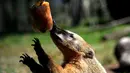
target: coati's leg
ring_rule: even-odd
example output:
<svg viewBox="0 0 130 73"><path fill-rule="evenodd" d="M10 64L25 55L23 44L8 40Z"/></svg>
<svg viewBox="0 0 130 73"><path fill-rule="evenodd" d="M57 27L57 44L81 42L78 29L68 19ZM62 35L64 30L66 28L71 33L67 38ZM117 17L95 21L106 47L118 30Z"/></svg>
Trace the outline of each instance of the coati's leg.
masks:
<svg viewBox="0 0 130 73"><path fill-rule="evenodd" d="M51 58L46 54L42 48L38 39L36 38L34 38L33 42L34 40L34 44L31 45L34 46L34 49L38 57L38 59L41 65L37 64L34 60L34 59L30 57L26 54L23 54L23 56L19 56L24 59L19 61L21 62L29 67L32 72L35 73L61 73L61 66L60 69L56 66Z"/></svg>
<svg viewBox="0 0 130 73"><path fill-rule="evenodd" d="M34 38L33 42L34 40L34 44L31 45L34 46L34 49L38 57L38 59L40 63L48 72L46 73L57 73L60 71L58 69L51 58L48 56L42 48L40 42L38 38Z"/></svg>
<svg viewBox="0 0 130 73"><path fill-rule="evenodd" d="M34 38L34 40L33 38L34 44L31 45L34 46L34 49L38 57L38 59L41 65L44 66L48 66L48 64L50 60L49 56L48 56L42 48L40 42L38 38Z"/></svg>
<svg viewBox="0 0 130 73"><path fill-rule="evenodd" d="M29 67L32 72L33 73L51 73L51 68L52 70L53 65L50 64L53 64L49 57L44 51L41 46L39 40L36 38L34 38L33 42L34 40L34 44L31 45L34 46L34 49L38 57L38 59L41 65L38 64L38 62L37 64L35 60L26 54L24 54L21 56L20 57L20 58L24 59L19 61L21 62Z"/></svg>
<svg viewBox="0 0 130 73"><path fill-rule="evenodd" d="M35 60L26 54L24 54L21 56L19 57L23 59L19 61L21 62L29 67L32 72L33 73L44 73L45 71L43 67L41 65L37 64Z"/></svg>

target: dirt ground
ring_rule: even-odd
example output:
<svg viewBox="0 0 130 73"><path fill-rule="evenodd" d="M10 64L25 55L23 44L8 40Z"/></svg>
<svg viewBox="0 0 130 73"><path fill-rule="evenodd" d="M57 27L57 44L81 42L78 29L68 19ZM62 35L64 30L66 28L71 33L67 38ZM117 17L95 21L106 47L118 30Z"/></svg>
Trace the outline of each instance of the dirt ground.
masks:
<svg viewBox="0 0 130 73"><path fill-rule="evenodd" d="M110 65L104 66L107 72L108 73L117 73L112 70L115 69L116 69L120 66L117 64L114 64Z"/></svg>

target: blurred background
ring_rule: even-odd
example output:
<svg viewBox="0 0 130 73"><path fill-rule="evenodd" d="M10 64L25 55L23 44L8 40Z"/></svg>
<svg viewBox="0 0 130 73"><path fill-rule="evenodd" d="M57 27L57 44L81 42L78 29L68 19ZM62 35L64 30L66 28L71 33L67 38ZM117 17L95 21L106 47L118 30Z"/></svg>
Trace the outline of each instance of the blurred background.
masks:
<svg viewBox="0 0 130 73"><path fill-rule="evenodd" d="M120 39L121 38L125 36L130 36L130 11L129 9L130 5L129 0L46 0L50 2L50 5L52 13L53 18L60 27L64 29L67 29L76 33L83 37L94 49L95 50L97 59L99 60L106 69L112 66L112 67L116 67L118 66L118 62L115 57L114 52L114 50L115 46ZM0 73L31 73L29 69L24 65L20 63L19 62L20 58L18 57L22 54L26 52L27 53L31 56L37 61L37 57L31 45L33 43L32 40L35 37L39 38L45 50L55 61L55 62L59 64L62 63L62 55L61 53L54 44L51 39L48 32L43 34L43 33L34 32L31 22L30 17L29 8L38 0L1 0L0 3Z"/></svg>

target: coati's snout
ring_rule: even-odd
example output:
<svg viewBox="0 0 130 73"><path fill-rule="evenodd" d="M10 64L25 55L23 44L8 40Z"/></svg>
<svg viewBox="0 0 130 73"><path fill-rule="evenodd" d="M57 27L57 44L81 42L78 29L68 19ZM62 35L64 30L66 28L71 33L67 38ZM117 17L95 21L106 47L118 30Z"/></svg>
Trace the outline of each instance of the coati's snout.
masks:
<svg viewBox="0 0 130 73"><path fill-rule="evenodd" d="M94 52L86 42L78 35L74 33L67 30L64 30L59 28L55 25L54 25L52 30L51 31L51 38L52 38L54 42L61 51L63 53L64 57L68 57L66 58L70 57L71 59L73 56L73 58L77 56L82 56L86 58L91 58L89 59L93 58L94 54Z"/></svg>

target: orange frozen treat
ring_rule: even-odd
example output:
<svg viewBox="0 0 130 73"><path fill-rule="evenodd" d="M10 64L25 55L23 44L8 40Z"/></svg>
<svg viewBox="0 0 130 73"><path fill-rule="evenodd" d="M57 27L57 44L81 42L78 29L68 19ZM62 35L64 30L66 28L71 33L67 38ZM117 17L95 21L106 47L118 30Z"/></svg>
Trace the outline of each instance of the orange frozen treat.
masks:
<svg viewBox="0 0 130 73"><path fill-rule="evenodd" d="M50 7L48 2L44 1L40 1L38 2L34 5L31 7L31 11L33 23L33 27L36 31L37 30L41 32L44 32L48 30L50 31L52 29L53 23L53 19L52 19Z"/></svg>

